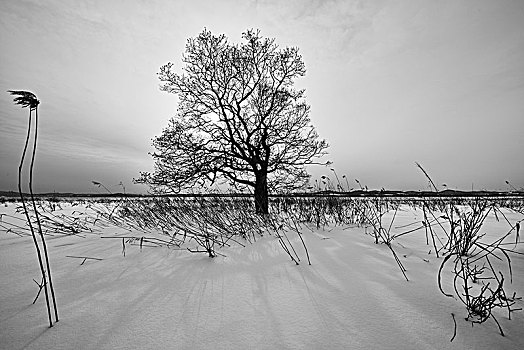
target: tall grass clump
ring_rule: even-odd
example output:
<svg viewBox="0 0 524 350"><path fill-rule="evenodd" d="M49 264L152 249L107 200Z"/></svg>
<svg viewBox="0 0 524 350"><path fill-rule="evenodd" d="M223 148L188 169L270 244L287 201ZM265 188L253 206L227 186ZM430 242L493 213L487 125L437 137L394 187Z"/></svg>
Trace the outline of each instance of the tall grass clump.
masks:
<svg viewBox="0 0 524 350"><path fill-rule="evenodd" d="M97 215L114 224L128 229L146 234L160 233L165 239L155 239L146 236L140 237L140 241L157 245L164 245L176 249L182 249L194 253L203 253L212 258L222 254L219 250L232 244L244 246L255 241L266 234L276 236L286 253L296 252L287 236L288 232L296 232L307 254L307 249L299 228L299 224L294 222L295 218L289 215L270 214L262 216L254 212L251 198L241 197L212 197L197 196L193 197L155 197L139 199L131 199L105 204L97 209ZM301 259L295 254L291 254L291 258L296 264ZM136 243L137 238L131 238L123 243Z"/></svg>
<svg viewBox="0 0 524 350"><path fill-rule="evenodd" d="M515 294L511 295L507 292L505 283L509 279L511 284L513 277L511 255L523 255L516 248L520 242L519 237L520 222L514 223L509 222L500 205L488 198L480 197L467 198L460 201L453 199L444 199L438 196L433 199L431 204L424 202L424 216L427 211L433 219L433 223L439 226L446 236L446 240L436 252L442 251L443 259L438 272L438 285L441 292L445 296L458 299L465 305L467 312L466 320L474 324L479 324L491 319L495 322L501 335L504 335L503 329L493 313L493 309L502 308L507 310L509 320L513 312L522 309L513 307L518 298ZM508 224L509 230L490 242L486 242L485 234L482 230L484 222L490 214L494 215L497 221L503 218ZM451 283L453 287L453 292L445 291L442 284L444 268L451 264ZM428 174L420 164L416 163L437 193L438 189ZM432 231L432 237L436 236ZM515 238L511 239L512 234ZM497 266L494 261L498 262Z"/></svg>

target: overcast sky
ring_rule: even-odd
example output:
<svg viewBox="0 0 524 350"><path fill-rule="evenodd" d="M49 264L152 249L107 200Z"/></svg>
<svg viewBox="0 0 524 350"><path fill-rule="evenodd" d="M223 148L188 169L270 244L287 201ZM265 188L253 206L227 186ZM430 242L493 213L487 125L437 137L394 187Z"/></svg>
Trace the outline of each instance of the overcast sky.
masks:
<svg viewBox="0 0 524 350"><path fill-rule="evenodd" d="M241 41L240 33L249 28L259 28L263 36L274 37L280 46L298 46L306 64L307 75L296 83L306 89L307 101L311 106L311 118L321 137L330 143L330 159L338 173L372 188L427 190L427 181L413 162L421 163L437 183L458 189L509 189L506 180L518 188L524 187L524 0L514 0L322 1L318 0L272 1L137 1L1 0L0 5L0 113L0 190L16 190L18 163L25 139L29 111L16 107L6 89L31 90L41 99L39 138L35 169L35 191L96 192L91 180L97 180L116 192L120 181L132 192L140 192L145 188L131 183L140 171L152 171L151 139L160 133L176 110L176 96L159 91L157 75L160 66L170 61L179 69L186 39L197 35L205 26L215 34L224 33L234 42ZM315 176L332 173L328 167L311 170Z"/></svg>

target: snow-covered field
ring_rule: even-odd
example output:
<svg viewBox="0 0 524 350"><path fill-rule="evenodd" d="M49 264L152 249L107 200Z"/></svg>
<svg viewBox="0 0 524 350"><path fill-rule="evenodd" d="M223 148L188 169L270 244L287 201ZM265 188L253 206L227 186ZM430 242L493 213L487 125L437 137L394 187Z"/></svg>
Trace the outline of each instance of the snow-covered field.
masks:
<svg viewBox="0 0 524 350"><path fill-rule="evenodd" d="M474 325L464 320L466 309L458 300L444 296L438 289L437 273L443 258L436 258L422 230L393 240L393 246L406 270L409 282L403 276L389 249L383 244L376 244L364 227L346 226L302 230L313 265L308 265L304 260L297 266L289 258L274 235L265 235L245 247L235 245L219 250L224 255L213 258L170 248L128 245L124 257L121 240L100 238L144 234L109 225L92 233L47 236L60 321L49 329L43 295L32 305L38 288L34 281L41 279L32 238L0 230L0 348L5 349L524 349L524 311L514 312L510 321L507 310L499 309L494 312L506 336L501 336L493 320ZM524 296L524 255L512 254L511 258L513 273L513 283L506 279L505 286L509 292ZM508 223L489 216L481 230L488 242L508 232ZM396 216L392 229L421 220L421 211L405 206ZM4 223L10 221L23 226L22 214L15 212L16 204L10 203L0 208ZM507 219L513 223L523 219L523 214L507 211ZM63 203L63 211L68 214L80 207ZM297 237L290 235L296 249L303 249ZM443 288L451 290L450 278L443 278ZM67 256L85 256L104 260L85 260ZM455 339L450 343L454 330L453 313L457 323ZM524 302L518 299L515 308L523 307ZM443 276L450 277L448 267Z"/></svg>

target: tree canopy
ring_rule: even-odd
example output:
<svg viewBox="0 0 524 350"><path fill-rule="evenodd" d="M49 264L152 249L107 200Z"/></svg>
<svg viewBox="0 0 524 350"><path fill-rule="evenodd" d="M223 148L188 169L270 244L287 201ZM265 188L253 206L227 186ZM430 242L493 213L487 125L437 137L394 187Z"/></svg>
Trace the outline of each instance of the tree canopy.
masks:
<svg viewBox="0 0 524 350"><path fill-rule="evenodd" d="M305 75L306 69L298 48L294 47L279 48L274 39L262 37L259 31L251 30L242 33L243 42L239 44L230 43L225 35L215 35L205 29L196 37L188 39L182 59L184 65L181 75L175 71L173 62L162 66L158 75L161 82L161 90L176 94L179 100L177 112L159 137L153 138L153 144L157 151L151 154L155 161L154 173L143 172L137 181L148 184L156 191L174 193L198 186L210 185L216 182L226 182L237 188L254 188L256 210L267 213L267 197L269 191L298 188L304 186L309 178L304 166L319 163L321 157L325 155L328 144L320 139L309 118L310 107L305 100L305 91L292 88L296 79Z"/></svg>

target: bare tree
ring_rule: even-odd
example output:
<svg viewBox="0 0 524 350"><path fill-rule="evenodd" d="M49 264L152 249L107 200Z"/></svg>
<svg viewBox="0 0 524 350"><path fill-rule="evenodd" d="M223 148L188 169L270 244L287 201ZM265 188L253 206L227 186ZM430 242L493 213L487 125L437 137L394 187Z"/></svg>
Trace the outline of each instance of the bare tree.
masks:
<svg viewBox="0 0 524 350"><path fill-rule="evenodd" d="M168 127L152 142L157 151L152 154L155 161L154 173L143 172L137 182L149 184L156 191L174 193L197 186L209 185L219 181L228 183L236 188L253 188L256 212L268 214L268 193L282 188L290 189L303 187L309 178L304 166L312 164L321 164L318 159L325 155L328 145L325 140L320 140L309 118L310 107L305 102L305 91L293 89L295 79L305 75L306 69L297 47L279 48L274 39L262 37L259 31L249 30L241 34L244 42L239 44L231 44L224 34L216 36L205 28L197 37L188 39L185 53L182 58L184 65L182 74L175 73L173 62L162 66L158 74L162 91L177 94L179 101L177 115L170 119Z"/></svg>

